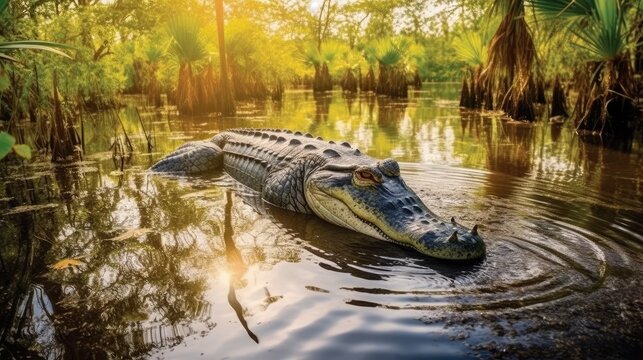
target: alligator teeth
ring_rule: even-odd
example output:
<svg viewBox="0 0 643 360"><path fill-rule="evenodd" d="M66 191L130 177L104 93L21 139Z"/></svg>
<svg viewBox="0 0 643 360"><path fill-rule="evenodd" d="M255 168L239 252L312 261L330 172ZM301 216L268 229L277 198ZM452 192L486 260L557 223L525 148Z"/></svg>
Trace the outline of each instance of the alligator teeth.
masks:
<svg viewBox="0 0 643 360"><path fill-rule="evenodd" d="M458 240L457 231L455 231L448 239L449 242L458 242Z"/></svg>
<svg viewBox="0 0 643 360"><path fill-rule="evenodd" d="M476 235L478 235L478 226L477 224L475 225L474 226L470 232L471 234L475 236Z"/></svg>

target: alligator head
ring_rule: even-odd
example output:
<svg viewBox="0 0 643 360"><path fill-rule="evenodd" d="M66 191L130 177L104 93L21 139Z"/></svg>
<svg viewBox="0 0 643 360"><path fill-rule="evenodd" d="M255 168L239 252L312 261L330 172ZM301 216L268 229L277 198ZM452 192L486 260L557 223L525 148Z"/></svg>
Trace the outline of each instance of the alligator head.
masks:
<svg viewBox="0 0 643 360"><path fill-rule="evenodd" d="M445 222L436 217L410 188L401 180L398 163L390 158L373 164L351 165L328 163L310 172L306 179L306 201L315 214L329 222L377 238L409 246L426 255L442 259L465 260L480 258L485 255L485 245L477 232L477 226L468 229L456 223L454 219Z"/></svg>

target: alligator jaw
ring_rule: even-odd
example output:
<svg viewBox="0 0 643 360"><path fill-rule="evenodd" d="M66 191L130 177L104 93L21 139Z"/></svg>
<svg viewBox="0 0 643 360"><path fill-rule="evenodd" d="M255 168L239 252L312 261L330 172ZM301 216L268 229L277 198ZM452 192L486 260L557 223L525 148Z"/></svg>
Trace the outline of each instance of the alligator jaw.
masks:
<svg viewBox="0 0 643 360"><path fill-rule="evenodd" d="M485 253L485 247L483 241L477 234L477 226L470 230L456 224L437 221L426 224L414 221L405 223L401 222L386 225L386 220L374 213L378 209L374 209L372 213L363 213L365 208L352 206L344 198L340 199L330 191L326 191L313 187L308 188L309 192L307 198L309 205L318 216L325 220L335 224L376 238L412 248L431 257L450 260L471 260L481 258Z"/></svg>

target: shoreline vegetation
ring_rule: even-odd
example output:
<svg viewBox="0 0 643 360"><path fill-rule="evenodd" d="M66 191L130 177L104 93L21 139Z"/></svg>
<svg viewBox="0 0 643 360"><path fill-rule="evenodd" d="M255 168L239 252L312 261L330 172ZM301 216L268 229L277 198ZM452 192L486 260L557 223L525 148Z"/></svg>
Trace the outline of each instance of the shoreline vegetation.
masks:
<svg viewBox="0 0 643 360"><path fill-rule="evenodd" d="M65 2L51 1L30 2L1 0L0 5L0 118L3 130L22 142L17 129L22 121L34 123L41 132L31 145L35 152L50 154L53 161L63 162L82 158L82 123L98 111L114 111L124 94L141 94L151 108L169 106L186 115L233 116L238 102L281 101L285 89L298 88L312 89L315 94L336 90L349 94L366 93L389 98L407 98L410 89L420 89L425 82L462 82L460 106L466 109L503 112L510 120L564 122L568 117L582 137L631 141L641 124L643 9L642 1L608 0L496 0L492 2L451 0L347 2L325 1L288 6L278 1L200 2L195 0L103 3L94 1Z"/></svg>

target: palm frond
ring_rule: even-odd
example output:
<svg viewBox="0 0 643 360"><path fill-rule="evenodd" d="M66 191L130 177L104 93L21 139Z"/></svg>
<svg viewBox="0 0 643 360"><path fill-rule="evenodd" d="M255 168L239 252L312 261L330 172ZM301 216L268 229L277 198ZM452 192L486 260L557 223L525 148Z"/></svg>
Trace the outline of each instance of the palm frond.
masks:
<svg viewBox="0 0 643 360"><path fill-rule="evenodd" d="M377 45L376 57L379 63L386 66L394 66L402 61L410 45L410 43L407 39L403 38L397 41L390 39L380 41Z"/></svg>
<svg viewBox="0 0 643 360"><path fill-rule="evenodd" d="M456 53L459 59L468 63L468 64L476 66L485 64L487 60L487 43L485 43L481 34L477 32L467 32L454 39L453 45L456 51Z"/></svg>
<svg viewBox="0 0 643 360"><path fill-rule="evenodd" d="M71 58L68 54L58 49L75 49L75 47L69 45L52 42L48 41L36 40L22 40L18 41L0 42L0 53L9 50L39 50L51 52L64 57ZM16 59L6 55L1 56L5 60L15 61Z"/></svg>
<svg viewBox="0 0 643 360"><path fill-rule="evenodd" d="M305 64L310 65L318 66L322 64L322 57L318 47L311 43L306 45L303 51L302 55L302 59Z"/></svg>
<svg viewBox="0 0 643 360"><path fill-rule="evenodd" d="M364 58L369 65L375 65L377 62L377 45L372 42L367 43L369 44L364 45L364 46L362 50L362 54Z"/></svg>
<svg viewBox="0 0 643 360"><path fill-rule="evenodd" d="M327 41L322 43L321 50L321 55L323 62L330 63L334 61L336 57L340 56L344 56L349 50L349 48L346 44L335 41Z"/></svg>
<svg viewBox="0 0 643 360"><path fill-rule="evenodd" d="M204 59L207 54L205 47L199 36L200 34L200 24L192 18L183 17L173 19L169 24L168 31L173 40L170 50L172 53L178 57L180 62L195 62Z"/></svg>
<svg viewBox="0 0 643 360"><path fill-rule="evenodd" d="M147 61L151 63L157 63L160 61L164 54L164 50L160 47L155 46L151 46L145 50L145 56Z"/></svg>
<svg viewBox="0 0 643 360"><path fill-rule="evenodd" d="M587 26L580 27L574 32L581 41L578 45L589 51L596 60L611 60L619 56L627 48L627 37L624 30L623 12L618 0L595 0L595 9L592 14L591 20Z"/></svg>
<svg viewBox="0 0 643 360"><path fill-rule="evenodd" d="M537 13L538 13L546 19L561 18L561 17L569 19L576 17L584 17L592 14L595 8L595 4L594 0L527 0L528 4L534 7Z"/></svg>

